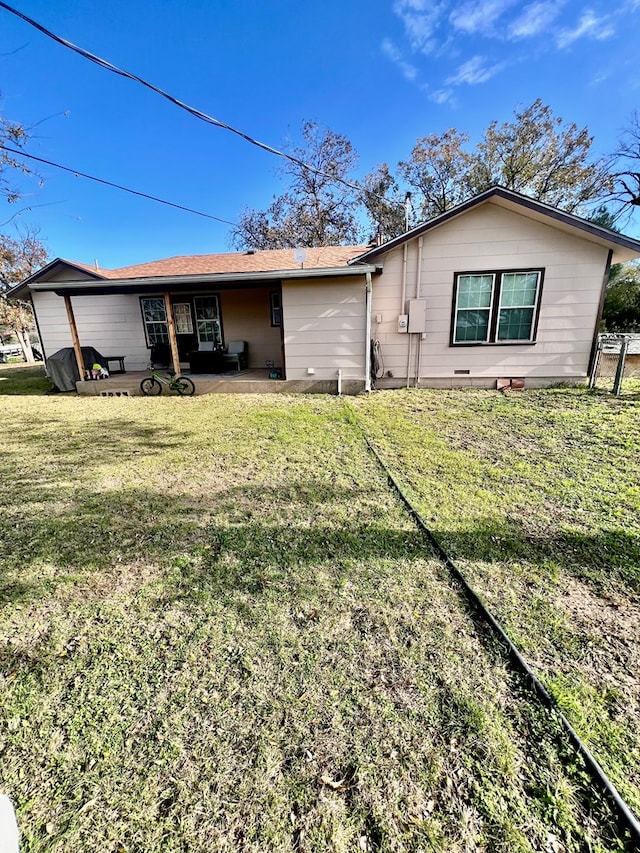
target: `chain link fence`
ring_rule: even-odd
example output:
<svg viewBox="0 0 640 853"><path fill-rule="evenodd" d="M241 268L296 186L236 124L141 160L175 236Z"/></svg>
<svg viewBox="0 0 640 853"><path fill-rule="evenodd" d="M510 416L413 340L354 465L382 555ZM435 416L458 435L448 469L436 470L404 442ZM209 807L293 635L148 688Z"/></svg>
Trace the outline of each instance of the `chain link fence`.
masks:
<svg viewBox="0 0 640 853"><path fill-rule="evenodd" d="M624 382L628 379L640 380L640 334L600 334L598 338L596 354L593 364L589 382L589 387L607 391L619 395L623 389Z"/></svg>

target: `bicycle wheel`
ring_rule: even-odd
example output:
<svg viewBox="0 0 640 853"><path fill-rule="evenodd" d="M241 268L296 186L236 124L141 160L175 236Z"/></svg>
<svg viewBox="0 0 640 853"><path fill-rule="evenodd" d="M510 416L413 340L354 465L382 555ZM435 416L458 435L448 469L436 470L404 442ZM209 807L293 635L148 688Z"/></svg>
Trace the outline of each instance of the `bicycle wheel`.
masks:
<svg viewBox="0 0 640 853"><path fill-rule="evenodd" d="M179 377L172 382L172 386L180 396L192 396L195 392L195 386L192 380L186 377Z"/></svg>
<svg viewBox="0 0 640 853"><path fill-rule="evenodd" d="M140 388L144 396L156 396L162 393L162 384L153 377L145 377L140 384Z"/></svg>

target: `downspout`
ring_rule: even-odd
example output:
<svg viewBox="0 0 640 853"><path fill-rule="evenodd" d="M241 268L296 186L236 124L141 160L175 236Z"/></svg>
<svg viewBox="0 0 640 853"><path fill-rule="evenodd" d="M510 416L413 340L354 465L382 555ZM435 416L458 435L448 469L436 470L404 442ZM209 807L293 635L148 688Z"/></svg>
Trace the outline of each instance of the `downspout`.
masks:
<svg viewBox="0 0 640 853"><path fill-rule="evenodd" d="M401 303L399 313L403 314L405 313L406 291L407 274L408 252L407 242L405 241L403 245L403 261L402 282Z"/></svg>
<svg viewBox="0 0 640 853"><path fill-rule="evenodd" d="M371 390L371 317L372 295L372 281L371 272L366 272L365 309L366 314L365 323L365 392L369 393Z"/></svg>
<svg viewBox="0 0 640 853"><path fill-rule="evenodd" d="M406 240L403 245L403 262L402 285L402 289L400 313L404 315L406 307L406 290L407 274L408 252L408 244ZM407 329L407 342L408 346L407 361L407 367L406 371L407 377L407 383L406 387L410 388L410 370L411 348L411 338Z"/></svg>
<svg viewBox="0 0 640 853"><path fill-rule="evenodd" d="M416 278L416 299L420 299L421 268L422 266L423 242L423 237L420 235L418 242L418 252ZM421 333L417 340L416 356L415 387L419 386L422 340L422 336Z"/></svg>

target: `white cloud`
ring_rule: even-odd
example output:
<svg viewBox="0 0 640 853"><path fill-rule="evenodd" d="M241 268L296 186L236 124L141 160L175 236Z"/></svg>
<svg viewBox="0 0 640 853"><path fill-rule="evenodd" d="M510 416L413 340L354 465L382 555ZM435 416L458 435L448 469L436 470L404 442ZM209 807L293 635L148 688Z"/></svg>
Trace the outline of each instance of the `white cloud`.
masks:
<svg viewBox="0 0 640 853"><path fill-rule="evenodd" d="M515 39L531 37L535 36L546 30L557 16L563 4L553 0L540 0L540 2L535 2L525 8L520 16L509 25L508 32L509 37Z"/></svg>
<svg viewBox="0 0 640 853"><path fill-rule="evenodd" d="M453 89L440 89L433 92L429 95L430 100L431 100L437 104L444 104L449 102L453 102Z"/></svg>
<svg viewBox="0 0 640 853"><path fill-rule="evenodd" d="M459 85L463 84L474 85L486 82L503 68L504 64L496 64L492 66L487 66L483 57L476 55L461 65L458 69L455 75L450 77L445 81L447 85Z"/></svg>
<svg viewBox="0 0 640 853"><path fill-rule="evenodd" d="M470 34L479 32L487 34L491 32L496 21L514 4L515 0L469 0L453 10L449 19L452 25L457 29Z"/></svg>
<svg viewBox="0 0 640 853"><path fill-rule="evenodd" d="M608 21L608 16L598 17L592 10L586 10L581 17L577 26L571 30L564 30L559 33L557 37L557 44L559 48L564 48L572 44L577 40L581 38L589 38L601 41L611 37L615 32L613 25Z"/></svg>
<svg viewBox="0 0 640 853"><path fill-rule="evenodd" d="M408 80L412 81L416 79L418 74L417 68L405 60L399 48L389 39L385 39L381 45L382 51L386 57L392 61L401 71L404 77Z"/></svg>
<svg viewBox="0 0 640 853"><path fill-rule="evenodd" d="M446 2L435 2L435 0L396 0L393 8L395 13L403 22L412 49L421 51L425 53L430 53L437 47L438 41L435 36L446 7Z"/></svg>

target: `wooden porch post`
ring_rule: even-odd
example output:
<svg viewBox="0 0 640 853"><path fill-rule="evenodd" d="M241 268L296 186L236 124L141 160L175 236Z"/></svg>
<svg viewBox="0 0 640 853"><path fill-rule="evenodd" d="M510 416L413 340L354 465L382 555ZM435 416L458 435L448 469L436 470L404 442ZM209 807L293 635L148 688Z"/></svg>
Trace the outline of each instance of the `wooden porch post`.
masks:
<svg viewBox="0 0 640 853"><path fill-rule="evenodd" d="M170 297L168 292L163 292L168 326L169 339L173 366L176 376L180 375L180 363L175 328L174 320L171 306Z"/></svg>
<svg viewBox="0 0 640 853"><path fill-rule="evenodd" d="M85 367L81 350L78 333L70 297L71 296L64 294L64 301L71 334L74 351L81 381L85 380Z"/></svg>

